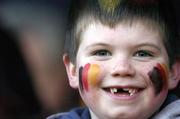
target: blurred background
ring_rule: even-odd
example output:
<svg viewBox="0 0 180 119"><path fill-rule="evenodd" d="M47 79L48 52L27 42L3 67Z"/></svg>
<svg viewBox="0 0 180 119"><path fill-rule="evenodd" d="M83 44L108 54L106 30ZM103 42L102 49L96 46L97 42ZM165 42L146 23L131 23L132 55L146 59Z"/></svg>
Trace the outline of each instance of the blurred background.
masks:
<svg viewBox="0 0 180 119"><path fill-rule="evenodd" d="M0 37L1 41L0 46L0 119L43 119L49 115L53 114L58 112L67 111L72 108L79 105L79 95L72 89L68 86L68 82L64 66L62 60L63 45L65 38L65 25L67 21L67 16L70 0L0 0ZM179 0L172 0L175 9L176 9L175 13L177 16L178 26L180 25L179 22L180 18L179 9ZM179 91L179 87L175 92L180 97Z"/></svg>
<svg viewBox="0 0 180 119"><path fill-rule="evenodd" d="M68 82L64 66L62 60L63 45L65 37L65 28L68 8L69 6L69 0L44 0L40 1L34 0L2 0L0 3L0 36L1 40L0 47L0 105L0 119L39 119L47 117L47 115L52 114L57 112L66 111L71 108L78 105L78 96L76 92L68 86Z"/></svg>

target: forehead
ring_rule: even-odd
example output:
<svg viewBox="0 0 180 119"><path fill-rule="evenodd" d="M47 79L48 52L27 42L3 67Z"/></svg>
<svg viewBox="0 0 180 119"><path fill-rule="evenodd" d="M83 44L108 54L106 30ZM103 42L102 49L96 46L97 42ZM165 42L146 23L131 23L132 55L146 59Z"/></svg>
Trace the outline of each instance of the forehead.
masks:
<svg viewBox="0 0 180 119"><path fill-rule="evenodd" d="M120 24L122 24L133 27L136 27L136 24L140 24L144 26L144 28L148 28L150 32L151 31L155 31L159 33L160 33L160 34L163 38L165 34L163 33L165 32L164 29L163 24L160 23L149 18L145 17L141 17L127 18L122 19L116 22L110 21L105 21L107 20L102 21L99 19L95 17L91 16L86 16L78 20L77 24L76 25L75 32L76 30L76 40L77 38L79 43L80 42L82 34L84 34L89 26L95 25L99 25L99 24L103 26L106 26L110 28L115 28Z"/></svg>
<svg viewBox="0 0 180 119"><path fill-rule="evenodd" d="M152 37L151 38L156 36L156 39L158 36L158 39L163 39L163 33L161 32L161 28L159 26L149 22L140 20L135 20L137 21L122 21L118 23L114 26L113 27L109 26L106 24L102 24L101 22L97 22L97 21L91 23L85 27L81 35L80 42L82 42L82 40L87 39L90 41L94 39L99 39L97 40L104 39L105 39L109 37L133 37L131 36L137 37L138 35L143 37L152 35ZM128 32L129 34L129 35L127 34Z"/></svg>

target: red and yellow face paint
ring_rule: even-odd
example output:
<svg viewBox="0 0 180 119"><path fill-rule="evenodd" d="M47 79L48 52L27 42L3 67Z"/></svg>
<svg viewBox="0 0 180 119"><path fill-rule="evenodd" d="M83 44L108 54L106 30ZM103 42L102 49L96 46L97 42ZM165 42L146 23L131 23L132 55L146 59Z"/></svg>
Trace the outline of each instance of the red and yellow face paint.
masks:
<svg viewBox="0 0 180 119"><path fill-rule="evenodd" d="M168 84L168 69L166 65L164 64L160 64L158 63L148 74L150 78L150 80L151 80L153 84L155 89L155 93L156 95L160 93L162 90L167 88Z"/></svg>
<svg viewBox="0 0 180 119"><path fill-rule="evenodd" d="M88 91L89 89L89 85L92 85L93 86L97 84L97 80L100 73L100 66L96 64L88 64L90 63L86 64L84 67L80 67L79 70L79 78L80 90L83 91L83 90Z"/></svg>

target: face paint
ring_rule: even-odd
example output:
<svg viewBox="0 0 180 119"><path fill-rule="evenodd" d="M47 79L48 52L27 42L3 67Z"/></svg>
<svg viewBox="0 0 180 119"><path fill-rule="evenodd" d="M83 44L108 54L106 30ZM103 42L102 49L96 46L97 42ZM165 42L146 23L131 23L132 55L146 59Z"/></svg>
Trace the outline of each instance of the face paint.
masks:
<svg viewBox="0 0 180 119"><path fill-rule="evenodd" d="M86 77L87 73L87 71L89 67L89 64L85 65L84 69L82 66L79 68L79 82L80 90L82 91L85 90L83 89L88 90L87 77L86 79L87 75Z"/></svg>
<svg viewBox="0 0 180 119"><path fill-rule="evenodd" d="M92 64L90 67L88 74L88 81L89 81L92 86L93 84L93 86L97 84L97 78L100 73L100 69L99 65L95 64Z"/></svg>
<svg viewBox="0 0 180 119"><path fill-rule="evenodd" d="M100 72L100 68L99 65L95 64L88 64L90 63L86 64L84 67L80 67L79 70L79 79L80 89L82 90L86 89L84 90L88 91L89 85L88 87L89 84L93 86L97 84L97 78Z"/></svg>
<svg viewBox="0 0 180 119"><path fill-rule="evenodd" d="M83 91L83 87L82 78L82 72L83 68L82 65L79 69L79 82L80 90Z"/></svg>
<svg viewBox="0 0 180 119"><path fill-rule="evenodd" d="M153 70L148 73L149 76L151 81L152 81L153 84L155 89L155 93L156 95L160 93L162 90L162 89L167 87L168 72L167 69L166 65L162 64L159 64L158 62L157 66L154 67Z"/></svg>
<svg viewBox="0 0 180 119"><path fill-rule="evenodd" d="M82 72L82 80L83 86L86 91L88 91L88 73L90 66L89 62L88 64L85 65Z"/></svg>

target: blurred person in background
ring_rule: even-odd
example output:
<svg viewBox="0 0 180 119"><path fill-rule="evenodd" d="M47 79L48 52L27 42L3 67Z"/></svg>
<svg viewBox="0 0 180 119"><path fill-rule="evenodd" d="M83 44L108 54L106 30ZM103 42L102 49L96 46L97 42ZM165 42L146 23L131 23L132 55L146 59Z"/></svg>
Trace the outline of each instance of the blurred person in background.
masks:
<svg viewBox="0 0 180 119"><path fill-rule="evenodd" d="M41 114L41 108L39 103L35 95L34 90L32 86L31 77L28 70L27 66L26 66L19 48L15 41L16 38L14 33L6 29L1 25L0 26L0 37L1 41L0 46L0 55L1 53L0 62L0 119L22 119L26 117L26 119L39 118Z"/></svg>
<svg viewBox="0 0 180 119"><path fill-rule="evenodd" d="M4 1L1 5L0 14L2 19L2 23L6 28L15 33L17 38L15 38L13 42L18 46L20 54L22 55L22 59L24 63L28 70L28 78L24 77L23 81L28 84L28 80L32 84L28 87L25 85L17 86L21 92L24 92L23 96L27 95L31 98L30 92L34 92L35 99L37 99L37 104L33 101L28 104L29 105L38 107L38 103L41 111L42 115L46 116L50 113L53 113L59 111L64 111L77 105L78 105L78 97L76 93L68 87L68 84L66 78L67 78L62 60L62 52L64 52L59 49L63 49L63 45L65 37L65 31L66 13L68 6L68 1L50 1L45 1L41 2L33 1L8 1ZM14 81L14 86L17 83L15 78ZM27 88L32 89L31 91L26 91ZM7 53L7 50L3 50L3 52ZM10 71L11 67L6 70ZM23 63L21 60L19 64ZM14 100L12 98L8 100ZM21 80L19 85L22 83ZM9 58L12 60L14 58ZM20 111L25 111L24 109ZM15 66L14 71L16 67L18 66Z"/></svg>

